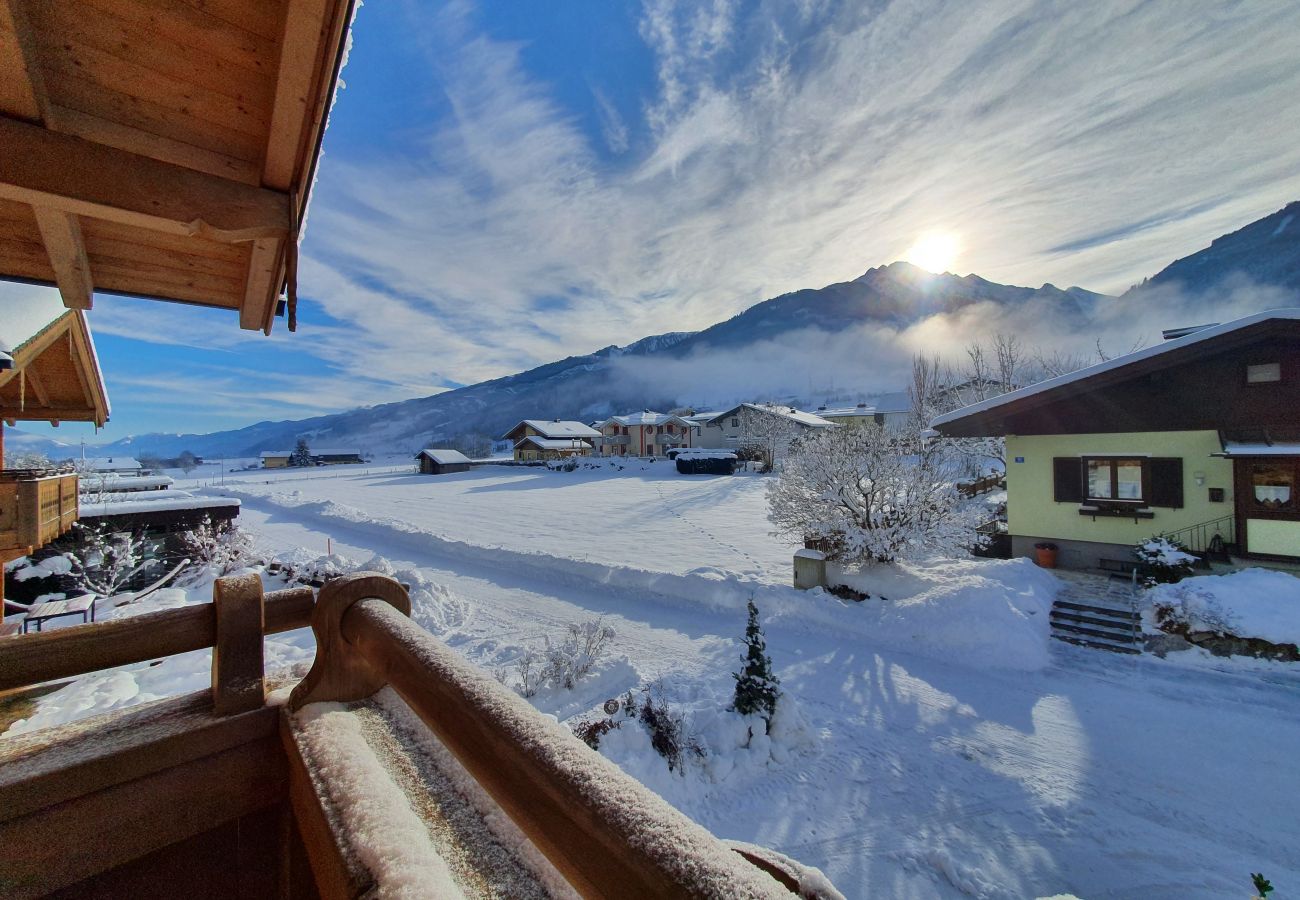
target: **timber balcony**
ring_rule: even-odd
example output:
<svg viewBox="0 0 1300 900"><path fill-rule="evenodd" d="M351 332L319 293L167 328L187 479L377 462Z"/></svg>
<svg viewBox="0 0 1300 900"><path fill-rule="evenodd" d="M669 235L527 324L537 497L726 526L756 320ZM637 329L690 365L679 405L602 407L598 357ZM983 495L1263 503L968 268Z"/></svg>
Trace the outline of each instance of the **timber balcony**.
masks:
<svg viewBox="0 0 1300 900"><path fill-rule="evenodd" d="M76 474L35 470L0 470L0 560L23 555L56 539L68 531L78 519L78 480Z"/></svg>
<svg viewBox="0 0 1300 900"><path fill-rule="evenodd" d="M406 589L386 576L359 573L327 582L318 595L304 587L264 594L257 575L218 580L212 602L0 641L0 692L212 646L211 689L44 731L0 740L0 896L356 898L376 896L493 896L678 897L839 897L817 873L771 851L720 841L411 621ZM302 681L268 682L263 671L263 636L311 624L317 641L316 659ZM425 876L450 870L454 887Z"/></svg>

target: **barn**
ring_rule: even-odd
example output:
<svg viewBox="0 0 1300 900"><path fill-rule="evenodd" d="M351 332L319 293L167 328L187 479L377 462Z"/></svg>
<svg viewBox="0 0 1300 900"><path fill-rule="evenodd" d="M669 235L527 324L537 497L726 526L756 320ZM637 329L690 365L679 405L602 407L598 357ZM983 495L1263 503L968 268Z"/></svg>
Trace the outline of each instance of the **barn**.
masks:
<svg viewBox="0 0 1300 900"><path fill-rule="evenodd" d="M416 456L420 473L437 475L468 471L471 467L471 460L459 451L451 449L424 449Z"/></svg>

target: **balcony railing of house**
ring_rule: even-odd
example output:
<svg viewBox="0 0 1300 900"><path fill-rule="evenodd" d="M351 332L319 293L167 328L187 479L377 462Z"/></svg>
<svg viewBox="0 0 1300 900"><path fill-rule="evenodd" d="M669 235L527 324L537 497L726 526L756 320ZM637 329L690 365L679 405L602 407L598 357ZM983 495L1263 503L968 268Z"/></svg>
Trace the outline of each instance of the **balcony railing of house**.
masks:
<svg viewBox="0 0 1300 900"><path fill-rule="evenodd" d="M0 474L0 550L23 551L45 545L68 531L78 519L78 480L75 472L43 470L2 470Z"/></svg>
<svg viewBox="0 0 1300 900"><path fill-rule="evenodd" d="M0 641L0 691L213 647L211 690L0 743L0 896L31 897L70 887L87 893L123 877L147 884L154 864L173 874L191 865L212 867L213 878L265 879L279 885L277 896L362 897L385 891L366 861L380 858L375 834L349 832L339 811L356 784L317 759L294 713L310 703L362 701L388 685L580 895L591 897L838 897L834 889L788 858L747 845L734 846L711 835L410 620L406 588L387 576L364 573L329 580L315 597L310 587L264 593L257 575L218 579L212 602ZM311 624L318 644L313 667L288 696L268 693L263 667L263 636ZM235 846L226 856L202 847L220 829Z"/></svg>
<svg viewBox="0 0 1300 900"><path fill-rule="evenodd" d="M628 445L630 439L628 435L607 435L600 439L601 443L608 446L613 446Z"/></svg>

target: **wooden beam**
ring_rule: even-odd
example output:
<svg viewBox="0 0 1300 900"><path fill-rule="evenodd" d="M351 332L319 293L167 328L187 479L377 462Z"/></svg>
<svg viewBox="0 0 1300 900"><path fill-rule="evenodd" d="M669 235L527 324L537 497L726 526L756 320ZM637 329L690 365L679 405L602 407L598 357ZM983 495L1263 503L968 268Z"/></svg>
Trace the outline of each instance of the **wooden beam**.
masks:
<svg viewBox="0 0 1300 900"><path fill-rule="evenodd" d="M246 712L262 707L265 701L264 656L264 616L262 583L258 575L220 577L213 585L213 604L216 622L216 632L211 664L213 708L217 716Z"/></svg>
<svg viewBox="0 0 1300 900"><path fill-rule="evenodd" d="M9 119L0 116L0 198L182 236L201 234L216 241L237 242L288 235L291 221L288 194L228 180Z"/></svg>
<svg viewBox="0 0 1300 900"><path fill-rule="evenodd" d="M29 366L24 369L21 377L25 378L27 385L35 395L37 400L43 408L49 408L50 404L49 395L42 380L36 371L35 366Z"/></svg>
<svg viewBox="0 0 1300 900"><path fill-rule="evenodd" d="M74 215L54 209L33 207L37 222L65 306L74 309L90 309L92 305L93 282L78 218Z"/></svg>
<svg viewBox="0 0 1300 900"><path fill-rule="evenodd" d="M18 0L0 0L0 113L38 123L45 120L48 109L42 74L32 51L34 44L29 24Z"/></svg>
<svg viewBox="0 0 1300 900"><path fill-rule="evenodd" d="M240 328L251 330L269 330L281 284L281 264L283 240L264 238L253 242L247 276L245 295L240 308Z"/></svg>
<svg viewBox="0 0 1300 900"><path fill-rule="evenodd" d="M281 38L276 92L272 110L270 129L263 170L263 185L286 192L295 181L295 166L303 140L304 126L310 122L315 99L312 89L319 64L330 0L289 0L284 19L284 32Z"/></svg>

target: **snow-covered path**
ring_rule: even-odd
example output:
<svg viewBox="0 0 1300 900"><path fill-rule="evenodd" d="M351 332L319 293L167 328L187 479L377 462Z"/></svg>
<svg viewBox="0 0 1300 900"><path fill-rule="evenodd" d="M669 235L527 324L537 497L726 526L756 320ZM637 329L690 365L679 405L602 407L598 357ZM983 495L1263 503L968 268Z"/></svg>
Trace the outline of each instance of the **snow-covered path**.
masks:
<svg viewBox="0 0 1300 900"><path fill-rule="evenodd" d="M1072 892L1084 897L1196 898L1246 895L1251 871L1264 871L1277 885L1300 885L1300 818L1293 814L1300 774L1292 759L1300 744L1299 679L1279 665L1215 672L1145 658L1127 659L1062 645L1053 649L1053 664L1041 672L985 671L929 659L812 623L779 621L767 626L768 644L788 699L798 705L817 733L816 747L776 766L736 772L717 784L665 775L651 786L719 835L770 845L824 869L849 897L1020 897ZM688 602L678 580L627 582L601 566L545 565L545 559L484 552L373 520L353 521L320 504L245 494L243 519L266 549L306 548L324 554L327 533L335 551L363 560L376 553L439 584L452 611L438 635L481 665L500 664L509 648L593 615L605 615L618 632L616 653L627 655L636 671L576 691L575 708L586 710L644 680L662 678L674 699L728 694L743 620L732 610ZM725 563L724 550L714 544L702 552ZM750 568L738 549L731 570Z"/></svg>

